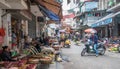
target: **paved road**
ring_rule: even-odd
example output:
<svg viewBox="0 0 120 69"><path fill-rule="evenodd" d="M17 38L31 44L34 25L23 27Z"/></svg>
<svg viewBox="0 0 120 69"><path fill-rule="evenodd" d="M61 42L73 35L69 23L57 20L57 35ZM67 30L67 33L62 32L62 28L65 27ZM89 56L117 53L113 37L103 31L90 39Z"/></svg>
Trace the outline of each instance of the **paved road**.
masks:
<svg viewBox="0 0 120 69"><path fill-rule="evenodd" d="M80 54L84 46L83 45L82 43L81 46L75 46L73 42L72 44L72 47L69 49L65 48L67 49L64 48L62 51L63 55L63 58L68 59L71 61L69 62L64 61L62 62L57 64L58 66L58 68L55 68L56 66L55 67L54 65L54 69L120 69L120 54L116 53L112 53L106 52L107 53L103 56L101 56L97 57L93 55L91 56L87 56L81 57ZM51 69L53 69L52 67Z"/></svg>

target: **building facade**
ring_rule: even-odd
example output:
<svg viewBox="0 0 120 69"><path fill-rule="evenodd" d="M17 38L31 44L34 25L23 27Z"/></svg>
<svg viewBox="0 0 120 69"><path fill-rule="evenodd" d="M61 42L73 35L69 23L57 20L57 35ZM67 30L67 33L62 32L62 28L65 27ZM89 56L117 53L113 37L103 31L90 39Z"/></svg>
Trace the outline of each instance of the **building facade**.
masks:
<svg viewBox="0 0 120 69"><path fill-rule="evenodd" d="M120 26L119 23L120 16L119 18L120 14L120 9L119 11L120 7L120 1L118 0L101 0L103 1L99 0L99 5L98 9L101 10L106 10L106 13L110 13L109 14L95 22L96 23L92 24L92 28L93 27L100 30L102 27L103 31L102 29L100 35L101 33L101 37L107 37L120 36L119 27Z"/></svg>
<svg viewBox="0 0 120 69"><path fill-rule="evenodd" d="M13 31L16 32L16 34L19 33L20 34L20 29L19 32L16 32L18 30L18 28L20 28L20 27L18 27L18 24L20 24L22 19L21 20L19 16L21 16L22 17L22 14L20 14L20 12L18 11L17 10L24 10L24 9L28 9L28 7L26 3L24 0L0 0L0 28L3 28L4 29L4 32L5 33L3 37L3 42L2 45L8 45L8 46L12 46L21 41L19 41L20 38L17 38L17 36L16 35L14 35L16 39L15 41L13 40L13 36L12 36L13 35ZM16 27L18 27L16 31L14 27L16 26ZM14 20L18 18L19 20ZM13 10L16 10L15 12ZM12 42L14 41L15 43ZM14 26L13 26L14 25ZM21 25L20 25L21 26Z"/></svg>

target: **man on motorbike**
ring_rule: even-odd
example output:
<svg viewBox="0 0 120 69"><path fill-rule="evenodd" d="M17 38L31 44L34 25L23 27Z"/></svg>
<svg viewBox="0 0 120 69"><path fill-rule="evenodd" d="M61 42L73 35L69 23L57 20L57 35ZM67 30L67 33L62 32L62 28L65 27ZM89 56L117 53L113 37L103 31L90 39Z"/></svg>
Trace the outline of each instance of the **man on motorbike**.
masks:
<svg viewBox="0 0 120 69"><path fill-rule="evenodd" d="M98 52L97 48L98 44L98 37L95 33L91 33L92 35L91 34L90 40L93 44L96 55L96 58L98 56Z"/></svg>

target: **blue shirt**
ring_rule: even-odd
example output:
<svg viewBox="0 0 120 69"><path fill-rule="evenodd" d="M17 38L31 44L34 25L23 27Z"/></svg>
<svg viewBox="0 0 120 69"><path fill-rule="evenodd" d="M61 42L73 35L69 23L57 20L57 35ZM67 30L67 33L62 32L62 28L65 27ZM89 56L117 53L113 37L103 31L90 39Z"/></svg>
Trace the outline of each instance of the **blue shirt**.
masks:
<svg viewBox="0 0 120 69"><path fill-rule="evenodd" d="M94 44L97 44L98 42L98 36L96 35L92 35L90 38L90 40L94 42Z"/></svg>

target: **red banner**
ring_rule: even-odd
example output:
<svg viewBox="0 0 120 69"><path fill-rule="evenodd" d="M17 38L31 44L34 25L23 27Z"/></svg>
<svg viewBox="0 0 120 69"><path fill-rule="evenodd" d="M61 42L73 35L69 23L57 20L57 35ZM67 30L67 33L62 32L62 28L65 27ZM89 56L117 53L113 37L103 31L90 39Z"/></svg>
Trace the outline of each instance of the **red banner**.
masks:
<svg viewBox="0 0 120 69"><path fill-rule="evenodd" d="M0 43L1 45L4 41L4 39L1 35L0 37Z"/></svg>
<svg viewBox="0 0 120 69"><path fill-rule="evenodd" d="M72 13L68 15L64 15L63 18L63 19L70 18L74 18L76 16Z"/></svg>

